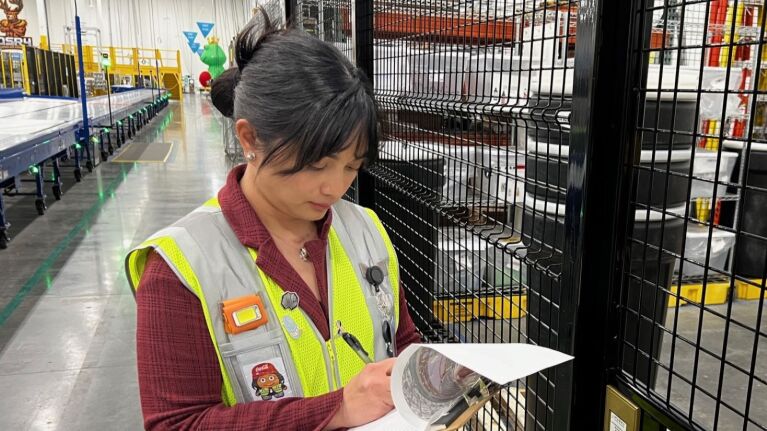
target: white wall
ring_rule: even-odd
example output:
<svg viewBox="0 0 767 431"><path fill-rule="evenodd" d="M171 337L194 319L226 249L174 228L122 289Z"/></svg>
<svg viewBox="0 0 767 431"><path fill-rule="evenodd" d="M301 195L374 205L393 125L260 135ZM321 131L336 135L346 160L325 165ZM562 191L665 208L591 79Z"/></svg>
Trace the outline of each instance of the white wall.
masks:
<svg viewBox="0 0 767 431"><path fill-rule="evenodd" d="M97 27L101 32L101 45L108 46L155 48L181 51L182 74L190 74L195 78L208 67L199 60L199 56L191 52L182 31L198 31L197 42L204 46L206 42L199 33L198 21L215 23L211 34L219 37L221 46L227 54L229 42L251 17L253 8L259 0L76 0L82 27ZM66 38L66 26L74 27L74 0L39 0L45 4L50 43L56 45L69 42ZM35 44L39 42L39 23L30 23L30 30L36 29ZM98 44L93 36L84 39L83 44ZM32 10L36 2L27 0L25 8Z"/></svg>

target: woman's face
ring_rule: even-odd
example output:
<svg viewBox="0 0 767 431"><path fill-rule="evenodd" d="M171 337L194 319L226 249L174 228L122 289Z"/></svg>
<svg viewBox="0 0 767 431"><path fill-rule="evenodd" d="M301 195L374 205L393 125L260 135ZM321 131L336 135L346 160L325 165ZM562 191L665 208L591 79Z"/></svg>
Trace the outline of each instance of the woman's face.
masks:
<svg viewBox="0 0 767 431"><path fill-rule="evenodd" d="M325 158L294 174L288 175L280 174L293 166L293 160L276 160L261 167L262 154L257 153L256 159L250 163L249 169L255 169L254 185L260 195L274 208L287 217L298 220L313 221L321 220L332 205L342 198L356 177L364 161L358 155L357 144L353 143L344 150L337 154Z"/></svg>

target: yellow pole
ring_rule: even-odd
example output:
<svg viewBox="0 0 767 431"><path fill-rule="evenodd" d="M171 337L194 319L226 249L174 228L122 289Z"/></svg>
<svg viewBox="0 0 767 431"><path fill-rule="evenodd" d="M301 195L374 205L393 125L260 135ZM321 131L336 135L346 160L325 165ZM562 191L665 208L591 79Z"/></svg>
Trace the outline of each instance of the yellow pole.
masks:
<svg viewBox="0 0 767 431"><path fill-rule="evenodd" d="M46 51L43 61L45 68L46 74L45 72L46 82L46 95L52 95L51 82L52 81L50 68L48 66L48 61L49 57L52 61L52 51Z"/></svg>
<svg viewBox="0 0 767 431"><path fill-rule="evenodd" d="M31 88L28 67L27 59L26 54L26 47L22 46L21 50L22 54L22 62L21 66L22 74L22 81L24 89L27 95L31 95Z"/></svg>
<svg viewBox="0 0 767 431"><path fill-rule="evenodd" d="M43 49L48 50L49 48L48 38L47 35L41 35L40 38L40 48Z"/></svg>
<svg viewBox="0 0 767 431"><path fill-rule="evenodd" d="M5 77L5 55L6 54L1 51L0 52L0 73L2 76L2 80L3 88L8 88Z"/></svg>
<svg viewBox="0 0 767 431"><path fill-rule="evenodd" d="M41 54L42 49L35 49L34 52L35 70L37 75L35 78L37 82L37 92L39 96L41 92L41 87L40 83L42 82L42 72L40 68L40 63L39 59Z"/></svg>
<svg viewBox="0 0 767 431"><path fill-rule="evenodd" d="M723 30L724 35L722 48L720 52L720 67L728 67L730 49L729 45L732 41L731 27L733 20L733 6L728 4L727 12Z"/></svg>
<svg viewBox="0 0 767 431"><path fill-rule="evenodd" d="M181 57L180 50L176 50L176 78L177 88L178 100L182 103L184 97L182 77Z"/></svg>
<svg viewBox="0 0 767 431"><path fill-rule="evenodd" d="M141 75L139 58L139 53L138 48L134 48L132 49L133 57L133 61L132 66L135 71L136 75L136 78L134 83L134 87L138 86L138 79L141 79Z"/></svg>

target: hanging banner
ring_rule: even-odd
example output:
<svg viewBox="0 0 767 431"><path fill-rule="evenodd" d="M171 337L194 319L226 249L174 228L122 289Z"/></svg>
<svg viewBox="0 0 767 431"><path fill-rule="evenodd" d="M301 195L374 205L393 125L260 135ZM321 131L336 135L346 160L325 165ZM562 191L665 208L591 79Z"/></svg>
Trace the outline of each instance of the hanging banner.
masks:
<svg viewBox="0 0 767 431"><path fill-rule="evenodd" d="M28 24L27 20L20 18L24 5L22 1L14 1L8 2L4 1L0 1L0 9L5 13L5 19L0 19L0 45L6 46L33 45L32 37L26 37L27 28Z"/></svg>
<svg viewBox="0 0 767 431"><path fill-rule="evenodd" d="M196 53L201 49L200 47L200 43L195 42L190 44L191 51Z"/></svg>
<svg viewBox="0 0 767 431"><path fill-rule="evenodd" d="M197 50L197 54L201 56L204 52L204 48L200 48Z"/></svg>
<svg viewBox="0 0 767 431"><path fill-rule="evenodd" d="M197 24L203 37L207 37L210 33L215 23L197 22Z"/></svg>
<svg viewBox="0 0 767 431"><path fill-rule="evenodd" d="M194 42L195 42L197 34L197 32L191 31L182 31L185 36L187 40L190 47L191 47Z"/></svg>

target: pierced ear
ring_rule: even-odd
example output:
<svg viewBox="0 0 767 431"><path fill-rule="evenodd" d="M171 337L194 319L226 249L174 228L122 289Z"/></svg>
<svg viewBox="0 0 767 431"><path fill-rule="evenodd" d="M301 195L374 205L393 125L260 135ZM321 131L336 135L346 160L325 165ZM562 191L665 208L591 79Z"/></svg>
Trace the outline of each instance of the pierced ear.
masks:
<svg viewBox="0 0 767 431"><path fill-rule="evenodd" d="M243 149L243 154L255 153L257 150L256 145L257 135L255 130L247 120L241 119L236 121L235 126L235 132Z"/></svg>

